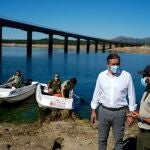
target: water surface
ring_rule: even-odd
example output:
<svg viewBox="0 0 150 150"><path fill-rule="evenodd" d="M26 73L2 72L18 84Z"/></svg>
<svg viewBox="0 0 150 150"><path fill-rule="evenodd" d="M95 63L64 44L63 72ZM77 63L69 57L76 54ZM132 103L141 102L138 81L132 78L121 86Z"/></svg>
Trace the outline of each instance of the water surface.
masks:
<svg viewBox="0 0 150 150"><path fill-rule="evenodd" d="M90 118L90 101L91 101L95 85L96 79L99 73L100 72L107 68L106 59L109 53L108 52L104 53L100 51L96 53L93 50L88 53L83 49L78 55L75 51L70 51L66 55L62 49L54 49L52 55L48 55L48 52L46 48L33 48L32 58L26 58L26 47L3 47L2 54L2 58L0 61L0 82L2 83L6 82L9 77L19 69L23 74L25 79L30 78L36 81L47 83L52 77L56 73L58 73L63 81L68 79L72 77L76 77L78 81L75 91L76 94L85 100L86 104L81 104L76 106L76 112L83 118ZM145 67L145 65L150 64L150 54L141 54L119 53L121 60L121 67L131 73L135 86L136 91L137 103L139 103L144 89L140 83L140 76L136 73ZM34 95L27 100L18 105L8 106L0 106L0 113L1 115L0 120L4 120L9 121L13 120L32 121L38 117L38 110Z"/></svg>

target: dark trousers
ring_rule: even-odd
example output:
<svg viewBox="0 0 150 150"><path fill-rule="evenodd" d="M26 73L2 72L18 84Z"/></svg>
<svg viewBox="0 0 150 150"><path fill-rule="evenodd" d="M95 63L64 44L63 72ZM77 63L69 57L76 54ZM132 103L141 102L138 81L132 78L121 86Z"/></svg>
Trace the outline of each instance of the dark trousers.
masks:
<svg viewBox="0 0 150 150"><path fill-rule="evenodd" d="M69 90L63 90L63 93L65 98L69 98Z"/></svg>
<svg viewBox="0 0 150 150"><path fill-rule="evenodd" d="M99 108L99 139L98 137L99 150L106 150L107 148L107 141L110 129L110 127L112 127L113 137L114 135L115 146L115 150L123 150L123 141L125 126L126 113L126 109L116 110L118 111L113 111L106 109L101 106Z"/></svg>
<svg viewBox="0 0 150 150"><path fill-rule="evenodd" d="M150 131L143 130L139 128L138 129L137 144L137 150L150 150Z"/></svg>

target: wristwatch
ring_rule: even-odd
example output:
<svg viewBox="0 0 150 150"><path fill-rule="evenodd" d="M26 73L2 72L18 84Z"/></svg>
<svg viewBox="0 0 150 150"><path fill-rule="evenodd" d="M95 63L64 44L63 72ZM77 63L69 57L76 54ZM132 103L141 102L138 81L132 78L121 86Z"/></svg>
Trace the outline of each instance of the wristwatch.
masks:
<svg viewBox="0 0 150 150"><path fill-rule="evenodd" d="M143 124L144 122L144 117L140 117L140 120Z"/></svg>

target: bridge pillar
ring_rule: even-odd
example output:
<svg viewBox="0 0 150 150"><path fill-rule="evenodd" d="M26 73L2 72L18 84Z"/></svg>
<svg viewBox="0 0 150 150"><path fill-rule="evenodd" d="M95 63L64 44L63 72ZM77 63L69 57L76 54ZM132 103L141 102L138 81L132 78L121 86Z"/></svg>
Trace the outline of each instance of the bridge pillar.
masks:
<svg viewBox="0 0 150 150"><path fill-rule="evenodd" d="M113 48L112 47L112 44L110 42L109 44L109 49Z"/></svg>
<svg viewBox="0 0 150 150"><path fill-rule="evenodd" d="M33 31L29 30L27 32L27 57L31 57L32 55L32 32Z"/></svg>
<svg viewBox="0 0 150 150"><path fill-rule="evenodd" d="M51 54L53 50L53 35L51 34L49 34L48 45L48 53Z"/></svg>
<svg viewBox="0 0 150 150"><path fill-rule="evenodd" d="M95 52L99 51L98 50L98 43L99 42L95 41Z"/></svg>
<svg viewBox="0 0 150 150"><path fill-rule="evenodd" d="M81 52L80 51L80 38L77 38L77 53Z"/></svg>
<svg viewBox="0 0 150 150"><path fill-rule="evenodd" d="M124 44L121 44L120 47L124 47Z"/></svg>
<svg viewBox="0 0 150 150"><path fill-rule="evenodd" d="M2 26L0 24L0 59L2 56Z"/></svg>
<svg viewBox="0 0 150 150"><path fill-rule="evenodd" d="M87 54L89 52L90 46L90 40L87 40Z"/></svg>
<svg viewBox="0 0 150 150"><path fill-rule="evenodd" d="M68 38L69 37L65 36L64 43L64 53L68 53Z"/></svg>
<svg viewBox="0 0 150 150"><path fill-rule="evenodd" d="M105 50L105 42L103 42L102 47L102 51L104 54Z"/></svg>

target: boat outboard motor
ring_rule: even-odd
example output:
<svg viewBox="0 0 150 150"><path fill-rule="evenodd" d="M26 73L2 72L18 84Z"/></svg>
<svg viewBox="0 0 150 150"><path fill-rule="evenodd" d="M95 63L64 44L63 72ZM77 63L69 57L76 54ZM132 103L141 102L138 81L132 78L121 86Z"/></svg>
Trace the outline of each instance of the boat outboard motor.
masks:
<svg viewBox="0 0 150 150"><path fill-rule="evenodd" d="M24 80L23 83L25 86L30 85L31 85L33 80L31 79L26 79L28 80Z"/></svg>

